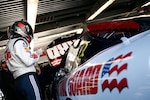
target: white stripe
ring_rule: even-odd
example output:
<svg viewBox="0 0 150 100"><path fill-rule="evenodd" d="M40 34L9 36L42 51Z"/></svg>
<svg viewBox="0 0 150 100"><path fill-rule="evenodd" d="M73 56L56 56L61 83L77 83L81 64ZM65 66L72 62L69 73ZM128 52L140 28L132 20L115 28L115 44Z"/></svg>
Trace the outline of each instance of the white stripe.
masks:
<svg viewBox="0 0 150 100"><path fill-rule="evenodd" d="M39 89L33 76L34 75L29 75L29 78L33 87L36 98L36 100L41 100L40 96Z"/></svg>

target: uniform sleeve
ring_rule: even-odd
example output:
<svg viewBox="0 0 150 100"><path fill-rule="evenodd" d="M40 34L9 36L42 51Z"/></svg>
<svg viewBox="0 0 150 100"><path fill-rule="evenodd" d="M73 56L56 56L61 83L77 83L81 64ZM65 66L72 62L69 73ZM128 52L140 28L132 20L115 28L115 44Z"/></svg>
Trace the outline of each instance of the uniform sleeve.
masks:
<svg viewBox="0 0 150 100"><path fill-rule="evenodd" d="M25 64L26 66L30 66L34 64L38 61L39 57L40 56L35 53L33 54L32 55L30 49L28 45L25 41L21 40L20 40L16 42L14 46L15 53L18 58L19 58L21 62Z"/></svg>

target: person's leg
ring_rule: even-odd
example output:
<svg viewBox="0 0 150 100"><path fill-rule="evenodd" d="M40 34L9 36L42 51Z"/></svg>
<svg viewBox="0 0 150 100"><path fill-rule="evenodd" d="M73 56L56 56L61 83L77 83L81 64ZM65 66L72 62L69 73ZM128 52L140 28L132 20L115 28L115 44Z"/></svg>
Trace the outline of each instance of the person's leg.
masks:
<svg viewBox="0 0 150 100"><path fill-rule="evenodd" d="M32 74L34 75L29 75L30 84L33 86L29 88L32 88L33 92L31 93L30 94L28 98L30 98L26 100L31 100L30 97L31 95L32 97L34 93L34 97L37 98L34 100L41 100L41 92L39 83L38 78L36 74ZM27 90L27 92L28 92L28 91ZM33 99L32 98L32 100L33 100Z"/></svg>
<svg viewBox="0 0 150 100"><path fill-rule="evenodd" d="M25 74L27 75L20 76L20 77L16 79L15 84L17 90L17 94L20 96L21 100L41 100L40 90L39 89L39 85L37 84L38 80L35 74Z"/></svg>

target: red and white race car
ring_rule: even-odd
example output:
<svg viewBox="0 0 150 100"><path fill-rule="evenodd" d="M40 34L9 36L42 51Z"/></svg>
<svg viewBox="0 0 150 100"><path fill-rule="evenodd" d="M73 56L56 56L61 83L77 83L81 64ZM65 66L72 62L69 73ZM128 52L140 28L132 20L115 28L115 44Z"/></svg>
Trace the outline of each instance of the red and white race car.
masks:
<svg viewBox="0 0 150 100"><path fill-rule="evenodd" d="M74 43L68 50L65 57L65 63L63 63L64 67L59 70L56 74L54 82L54 91L56 92L55 99L60 100L107 100L150 100L150 48L149 44L150 40L150 31L147 27L143 30L140 29L144 26L141 26L137 23L133 21L119 21L117 22L108 22L104 24L103 23L99 24L93 24L95 28L94 27L92 31L92 25L88 27L91 31L76 41ZM102 25L108 26L107 28L96 28L97 26L99 27ZM111 27L109 26L111 23Z"/></svg>

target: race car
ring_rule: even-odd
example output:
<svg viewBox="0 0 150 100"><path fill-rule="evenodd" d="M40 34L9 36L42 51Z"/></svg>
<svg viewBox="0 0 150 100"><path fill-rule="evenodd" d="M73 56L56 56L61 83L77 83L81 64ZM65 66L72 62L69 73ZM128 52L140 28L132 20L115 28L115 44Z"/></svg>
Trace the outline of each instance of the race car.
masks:
<svg viewBox="0 0 150 100"><path fill-rule="evenodd" d="M121 35L117 33L117 31L122 29L118 27L118 30L114 29L115 30L111 29L111 31L115 31L114 33L110 32L110 34L106 36L111 40L111 39L116 42L113 45L101 48L97 48L101 45L95 44L91 44L95 46L93 47L98 49L95 53L95 49L92 48L90 54L88 50L87 54L89 54L82 63L82 57L86 55L86 51L88 48L88 44L92 41L88 40L81 41L81 39L77 40L71 47L72 50L68 51L65 62L64 68L61 68L56 74L55 79L57 80L55 83L56 98L54 99L61 100L85 100L83 99L90 100L117 100L150 100L150 88L149 90L150 84L150 52L149 54L150 49L149 45L150 39L150 29L148 25L143 31L143 26L139 26L135 28L138 30L133 32L137 34L128 35L124 34L120 34L128 36L119 36L121 41L115 40L114 35ZM101 40L107 33L102 34L99 32L101 34L90 34L91 40L95 36L97 40ZM130 27L131 29L130 23L126 29L131 33ZM77 51L77 46L79 47Z"/></svg>
<svg viewBox="0 0 150 100"><path fill-rule="evenodd" d="M92 24L88 25L87 27L89 31L86 31L88 32L82 34L80 38L76 39L76 40L72 46L70 46L66 53L66 56L63 58L66 59L62 61L64 61L62 66L63 66L69 70L70 71L86 61L97 53L109 47L122 42L121 39L121 37L127 37L127 38L135 35L139 33L141 26L136 22L132 20L129 20L125 21L118 21L104 22Z"/></svg>
<svg viewBox="0 0 150 100"><path fill-rule="evenodd" d="M136 65L133 64L129 66L128 63L131 61L125 63L124 65L120 65L126 56L133 54L134 48L138 48L136 52L141 49L138 45L132 47L132 38L137 39L136 37L142 38L143 35L137 35L140 34L144 34L141 32L147 31L150 27L149 22L149 18L130 20L120 21L116 21L97 23L86 26L90 30L84 33L73 41L72 44L68 46L68 49L65 49L66 52L62 54L60 53L61 57L58 68L59 70L56 71L53 84L52 84L50 89L51 93L53 93L49 96L57 100L78 100L89 99L87 100L102 98L100 97L107 98L103 100L107 100L118 95L120 95L119 97L113 99L118 99L123 96L128 96L121 92L132 92L135 88L128 90L134 85L129 85L130 81L130 76L125 73L128 67ZM53 50L55 46L55 48L59 49L60 45L62 46L63 42L55 44L48 49ZM129 50L133 51L126 54L122 53ZM135 71L131 69L128 73L132 74L130 71ZM141 100L139 99L131 98L134 100ZM107 93L111 96L106 96ZM124 74L119 74L123 72ZM118 90L120 92L115 92ZM118 54L120 51L120 55ZM147 34L148 32L144 33ZM134 82L134 77L133 80Z"/></svg>

